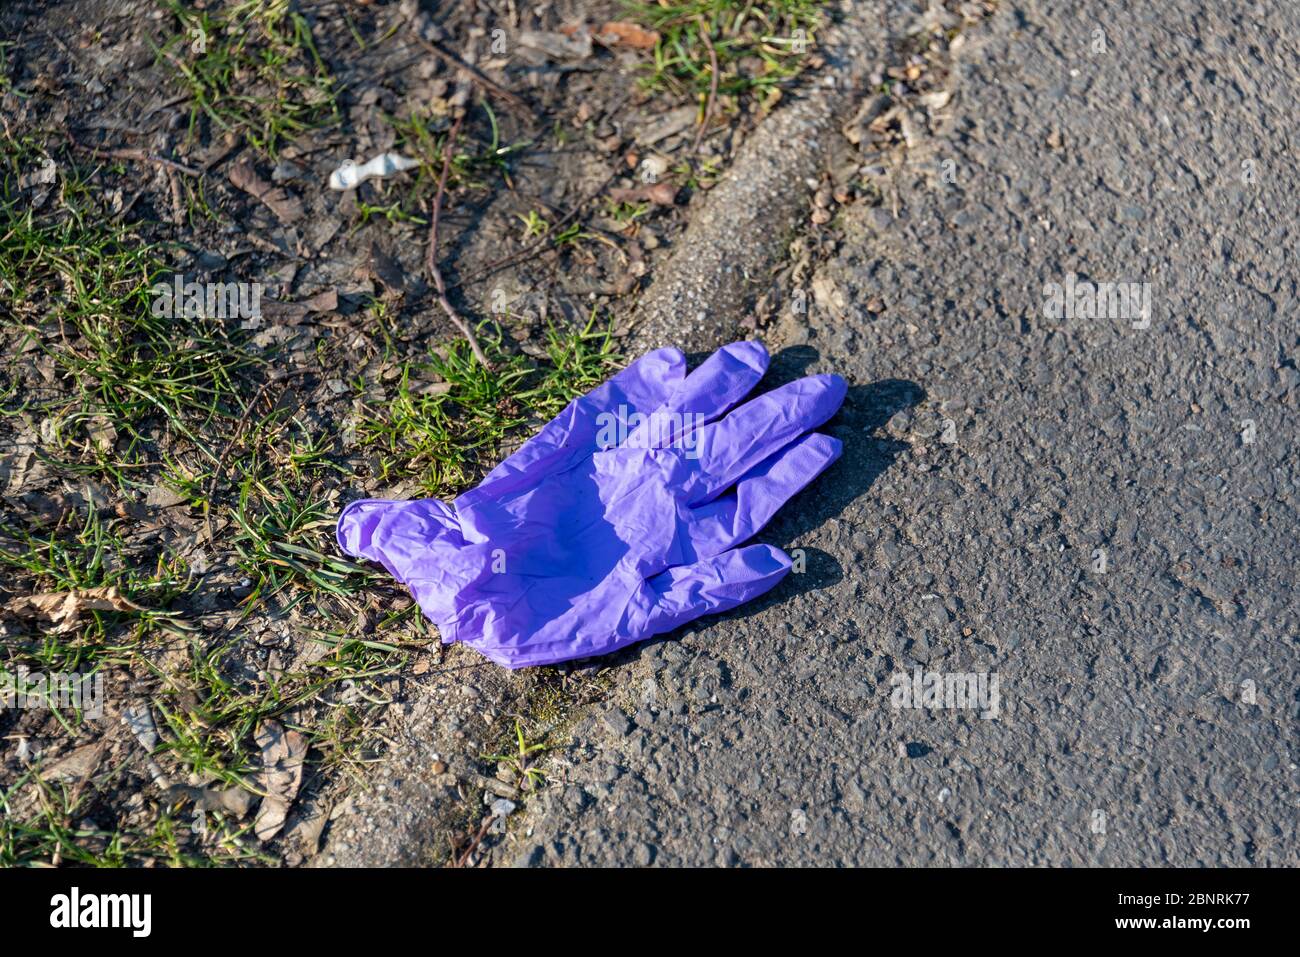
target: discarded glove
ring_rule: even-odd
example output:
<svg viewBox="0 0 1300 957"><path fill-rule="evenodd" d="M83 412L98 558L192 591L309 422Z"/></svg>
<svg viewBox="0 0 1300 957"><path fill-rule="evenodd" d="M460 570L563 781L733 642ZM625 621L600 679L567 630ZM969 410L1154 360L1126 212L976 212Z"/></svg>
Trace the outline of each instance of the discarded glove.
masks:
<svg viewBox="0 0 1300 957"><path fill-rule="evenodd" d="M666 348L648 354L587 395L570 403L553 421L455 502L363 500L347 505L338 521L337 538L346 554L380 563L407 587L447 642L464 641L500 665L516 668L600 655L750 600L778 584L792 565L784 552L765 544L734 548L761 529L779 508L840 456L841 442L823 434L805 434L831 417L845 398L846 384L838 375L809 376L766 393L725 414L755 386L768 367L768 354L759 342L737 342L720 349L687 377L682 352Z"/></svg>

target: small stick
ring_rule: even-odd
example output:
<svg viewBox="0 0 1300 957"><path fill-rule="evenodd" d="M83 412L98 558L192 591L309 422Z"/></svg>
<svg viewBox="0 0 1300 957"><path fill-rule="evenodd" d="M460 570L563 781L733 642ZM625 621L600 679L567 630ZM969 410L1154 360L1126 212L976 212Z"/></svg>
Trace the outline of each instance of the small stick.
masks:
<svg viewBox="0 0 1300 957"><path fill-rule="evenodd" d="M193 177L198 177L202 175L201 171L169 159L150 154L142 150L130 148L119 148L107 149L85 145L69 137L71 144L78 148L102 156L119 159L154 163L168 169Z"/></svg>
<svg viewBox="0 0 1300 957"><path fill-rule="evenodd" d="M717 55L709 36L709 27L703 15L699 15L698 19L701 37L709 53L711 66L711 74L710 89L703 117L695 138L692 150L692 154L698 154L704 133L712 117L714 111L719 79L719 67Z"/></svg>
<svg viewBox="0 0 1300 957"><path fill-rule="evenodd" d="M186 93L174 97L170 99L157 104L148 110L140 120L142 124L160 111L180 104L191 98L190 94Z"/></svg>
<svg viewBox="0 0 1300 957"><path fill-rule="evenodd" d="M453 859L451 864L452 868L464 868L468 863L469 859L485 838L494 818L488 815L480 823L478 827L472 834L463 852L459 853L453 853Z"/></svg>
<svg viewBox="0 0 1300 957"><path fill-rule="evenodd" d="M183 225L184 221L184 213L181 195L180 181L175 171L169 169L165 171L169 182L173 211L173 223L178 226Z"/></svg>
<svg viewBox="0 0 1300 957"><path fill-rule="evenodd" d="M437 264L437 251L440 216L449 173L454 142L460 129L464 114L460 114L454 123L448 135L444 148L443 166L439 178L436 194L431 204L431 223L425 262L426 270L436 287L440 305L449 318L467 340L475 356L484 367L490 369L491 365L472 329L454 308L448 299L446 285Z"/></svg>

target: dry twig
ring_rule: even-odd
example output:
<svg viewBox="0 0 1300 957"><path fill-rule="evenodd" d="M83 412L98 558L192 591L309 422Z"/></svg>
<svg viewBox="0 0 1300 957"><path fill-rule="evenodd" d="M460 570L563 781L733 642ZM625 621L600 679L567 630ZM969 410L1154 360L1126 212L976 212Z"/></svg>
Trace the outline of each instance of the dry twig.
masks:
<svg viewBox="0 0 1300 957"><path fill-rule="evenodd" d="M131 148L105 148L90 146L79 142L69 135L69 139L72 145L82 150L105 157L133 161L149 162L163 167L168 170L179 172L192 177L198 177L202 175L201 171L169 159L150 154L142 150Z"/></svg>
<svg viewBox="0 0 1300 957"><path fill-rule="evenodd" d="M709 26L702 14L698 18L701 38L709 52L711 73L710 89L703 117L692 147L692 154L698 154L702 139L714 112L719 81L719 62L709 34Z"/></svg>
<svg viewBox="0 0 1300 957"><path fill-rule="evenodd" d="M435 196L431 204L431 223L425 262L427 272L436 288L440 305L449 318L467 340L475 356L485 368L492 367L468 322L457 312L448 299L446 285L437 263L437 251L440 216L449 175L453 148L463 120L463 113L456 120L448 134L444 147L443 163Z"/></svg>
<svg viewBox="0 0 1300 957"><path fill-rule="evenodd" d="M477 828L469 835L464 850L459 850L453 845L453 852L451 861L449 866L453 868L466 868L471 857L481 844L486 836L494 818L489 815L482 820Z"/></svg>

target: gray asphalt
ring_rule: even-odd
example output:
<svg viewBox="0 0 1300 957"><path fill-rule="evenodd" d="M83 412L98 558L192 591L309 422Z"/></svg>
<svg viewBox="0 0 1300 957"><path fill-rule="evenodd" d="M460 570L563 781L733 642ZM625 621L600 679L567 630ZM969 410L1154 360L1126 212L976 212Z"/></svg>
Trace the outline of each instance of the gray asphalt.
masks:
<svg viewBox="0 0 1300 957"><path fill-rule="evenodd" d="M831 227L836 249L816 266L810 314L785 316L768 334L775 383L808 372L838 371L855 385L830 431L845 442L845 456L760 537L803 554L807 567L757 604L622 655L612 701L578 727L572 746L553 757L552 787L515 816L498 862L522 864L1297 865L1296 403L1296 108L1300 15L1292 3L1225 4L1179 0L1149 6L1087 1L1007 3L969 38L954 67L954 96L883 206L854 205ZM1150 282L1151 321L1044 315L1045 287L1073 273L1088 280ZM895 676L916 671L996 677L998 710L895 707Z"/></svg>

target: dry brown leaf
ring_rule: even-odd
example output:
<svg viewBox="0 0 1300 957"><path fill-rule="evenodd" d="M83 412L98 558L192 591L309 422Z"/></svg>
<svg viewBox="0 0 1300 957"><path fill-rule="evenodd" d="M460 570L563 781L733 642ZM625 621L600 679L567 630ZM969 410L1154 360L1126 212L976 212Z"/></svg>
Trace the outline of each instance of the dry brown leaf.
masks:
<svg viewBox="0 0 1300 957"><path fill-rule="evenodd" d="M688 129L696 123L699 109L695 106L683 106L660 114L654 117L635 132L635 142L644 147L648 147Z"/></svg>
<svg viewBox="0 0 1300 957"><path fill-rule="evenodd" d="M291 223L303 217L304 209L300 199L283 188L275 186L258 175L251 163L244 161L233 166L229 173L229 179L233 185L258 199L272 211L282 223Z"/></svg>
<svg viewBox="0 0 1300 957"><path fill-rule="evenodd" d="M117 440L118 436L116 429L109 419L101 415L96 415L86 423L87 432L94 446L102 452L111 452Z"/></svg>
<svg viewBox="0 0 1300 957"><path fill-rule="evenodd" d="M64 757L42 769L39 773L40 778L47 782L69 782L86 780L93 774L105 750L105 744L101 742L85 745L76 749Z"/></svg>
<svg viewBox="0 0 1300 957"><path fill-rule="evenodd" d="M253 827L259 840L269 841L281 830L302 782L304 760L308 749L307 737L296 731L287 731L277 721L266 721L259 727L255 739L262 751L264 768L262 774L262 789L266 792Z"/></svg>
<svg viewBox="0 0 1300 957"><path fill-rule="evenodd" d="M592 40L588 33L572 28L562 32L523 30L518 33L517 41L520 46L536 51L549 60L558 61L586 59L592 55Z"/></svg>
<svg viewBox="0 0 1300 957"><path fill-rule="evenodd" d="M321 836L330 819L331 806L319 806L294 817L294 821L289 825L284 834L286 841L296 841L307 856L312 856L319 851Z"/></svg>
<svg viewBox="0 0 1300 957"><path fill-rule="evenodd" d="M34 446L19 446L12 454L0 458L0 491L12 494L22 490L28 483L35 485L45 478L46 472L44 463L37 454Z"/></svg>
<svg viewBox="0 0 1300 957"><path fill-rule="evenodd" d="M881 113L887 109L890 103L889 97L882 94L878 94L864 100L851 120L843 126L843 132L846 138L855 145L866 142L869 125L873 123Z"/></svg>
<svg viewBox="0 0 1300 957"><path fill-rule="evenodd" d="M79 618L85 613L93 611L146 611L147 609L126 599L115 586L57 592L43 592L12 599L5 607L5 611L15 616L48 619L53 623L52 634L64 634L74 629Z"/></svg>
<svg viewBox="0 0 1300 957"><path fill-rule="evenodd" d="M338 307L338 295L336 289L328 289L308 299L296 302L283 302L264 298L261 305L262 312L265 318L297 321L312 313L334 312Z"/></svg>
<svg viewBox="0 0 1300 957"><path fill-rule="evenodd" d="M370 250L369 268L374 277L383 285L390 294L401 295L406 291L406 279L405 274L399 262L376 244L372 243Z"/></svg>
<svg viewBox="0 0 1300 957"><path fill-rule="evenodd" d="M168 797L173 800L185 799L193 803L195 807L207 812L224 812L240 819L249 812L256 801L256 796L239 787L220 789L182 785L174 785L168 791Z"/></svg>
<svg viewBox="0 0 1300 957"><path fill-rule="evenodd" d="M647 30L633 23L625 21L611 21L604 24L598 31L598 37L608 45L649 50L654 48L660 40L660 35L657 31Z"/></svg>
<svg viewBox="0 0 1300 957"><path fill-rule="evenodd" d="M187 503L185 496L171 489L160 485L150 487L144 503L149 506L164 508L168 508Z"/></svg>
<svg viewBox="0 0 1300 957"><path fill-rule="evenodd" d="M610 198L616 202L650 202L655 205L670 206L674 205L677 193L677 187L671 183L661 182L656 184L630 188L614 188L609 191Z"/></svg>

